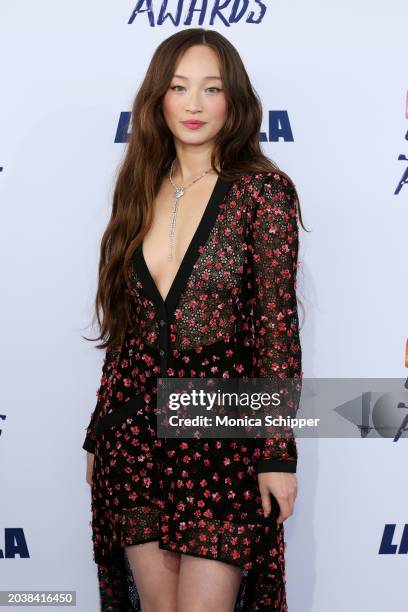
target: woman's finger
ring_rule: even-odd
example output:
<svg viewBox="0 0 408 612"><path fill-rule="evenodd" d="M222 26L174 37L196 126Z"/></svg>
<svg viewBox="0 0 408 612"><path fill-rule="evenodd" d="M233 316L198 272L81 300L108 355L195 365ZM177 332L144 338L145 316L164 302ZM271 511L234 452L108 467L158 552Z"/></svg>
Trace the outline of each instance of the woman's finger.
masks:
<svg viewBox="0 0 408 612"><path fill-rule="evenodd" d="M270 494L269 489L261 487L260 490L261 497L264 514L265 517L269 516L269 515L271 511L271 505Z"/></svg>
<svg viewBox="0 0 408 612"><path fill-rule="evenodd" d="M92 485L92 479L94 460L94 454L89 452L87 454L87 463L86 476L86 480L89 485Z"/></svg>
<svg viewBox="0 0 408 612"><path fill-rule="evenodd" d="M279 505L280 511L279 516L278 514L277 522L280 523L293 514L293 509L294 501L293 496L289 495L277 499Z"/></svg>

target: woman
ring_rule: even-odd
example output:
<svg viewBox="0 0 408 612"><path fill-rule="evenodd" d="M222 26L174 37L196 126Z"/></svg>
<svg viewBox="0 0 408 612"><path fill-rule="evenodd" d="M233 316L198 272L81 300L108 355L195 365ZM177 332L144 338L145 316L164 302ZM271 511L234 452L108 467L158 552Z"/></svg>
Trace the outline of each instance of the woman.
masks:
<svg viewBox="0 0 408 612"><path fill-rule="evenodd" d="M236 49L219 33L198 28L181 31L159 44L132 108L132 131L115 190L111 219L102 239L96 311L106 354L97 401L82 447L88 451L88 481L92 487L92 518L94 557L98 567L102 611L176 612L286 610L283 521L292 514L296 492L296 447L292 432L266 439L158 439L155 406L157 377L301 377L301 354L295 286L298 248L298 218L302 222L295 188L289 177L261 153L259 142L262 109Z"/></svg>

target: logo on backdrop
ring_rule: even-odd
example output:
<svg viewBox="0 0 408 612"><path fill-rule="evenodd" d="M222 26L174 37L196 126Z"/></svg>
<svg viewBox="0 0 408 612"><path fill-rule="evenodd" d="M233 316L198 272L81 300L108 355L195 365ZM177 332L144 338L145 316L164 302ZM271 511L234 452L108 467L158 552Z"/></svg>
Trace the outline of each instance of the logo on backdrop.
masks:
<svg viewBox="0 0 408 612"><path fill-rule="evenodd" d="M404 525L401 536L395 535L396 528L396 524L386 524L384 528L383 534L378 554L386 554L390 555L397 554L408 554L408 524Z"/></svg>
<svg viewBox="0 0 408 612"><path fill-rule="evenodd" d="M30 558L28 548L23 529L21 528L5 528L4 533L4 548L0 548L0 559L9 559L18 557L22 558Z"/></svg>
<svg viewBox="0 0 408 612"><path fill-rule="evenodd" d="M393 195L398 195L404 185L408 185L408 165L407 165ZM405 119L408 119L408 89L406 93L405 108ZM408 162L408 158L406 154L399 154L398 159L400 161L404 161ZM405 134L405 141L408 141L408 128Z"/></svg>
<svg viewBox="0 0 408 612"><path fill-rule="evenodd" d="M270 110L268 113L268 121L267 132L260 132L260 142L279 142L280 139L287 142L294 142L293 134L288 113L286 110ZM131 119L131 112L121 112L118 123L114 143L127 143L130 135L129 131L129 127Z"/></svg>
<svg viewBox="0 0 408 612"><path fill-rule="evenodd" d="M151 27L160 26L164 24L178 26L205 25L223 25L229 27L233 24L245 22L245 23L258 24L262 22L267 9L266 5L260 0L234 0L230 2L221 2L217 0L202 2L195 0L174 0L170 2L166 0L138 0L135 5L127 24L132 24L137 18L148 22Z"/></svg>
<svg viewBox="0 0 408 612"><path fill-rule="evenodd" d="M361 438L366 438L371 432L375 432L382 437L387 438L392 438L395 443L401 438L408 438L408 378L406 378L402 391L383 393L381 394L369 391L364 393L345 403L338 410L339 414L357 427L360 431ZM405 367L408 368L408 338L405 344Z"/></svg>
<svg viewBox="0 0 408 612"><path fill-rule="evenodd" d="M0 414L0 425L1 427L1 421L4 421L6 419L6 415L2 414ZM0 437L2 433L2 428L0 427Z"/></svg>

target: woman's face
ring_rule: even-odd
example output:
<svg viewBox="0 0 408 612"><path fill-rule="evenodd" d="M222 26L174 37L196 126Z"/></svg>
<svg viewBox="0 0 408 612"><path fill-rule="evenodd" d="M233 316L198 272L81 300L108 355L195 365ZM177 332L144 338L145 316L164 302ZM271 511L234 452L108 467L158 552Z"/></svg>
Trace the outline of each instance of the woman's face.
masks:
<svg viewBox="0 0 408 612"><path fill-rule="evenodd" d="M201 145L212 140L223 126L227 117L227 105L219 70L218 59L214 51L205 45L194 45L185 52L177 65L168 90L164 96L162 102L164 118L176 141L183 144ZM183 123L189 121L204 122L200 127Z"/></svg>

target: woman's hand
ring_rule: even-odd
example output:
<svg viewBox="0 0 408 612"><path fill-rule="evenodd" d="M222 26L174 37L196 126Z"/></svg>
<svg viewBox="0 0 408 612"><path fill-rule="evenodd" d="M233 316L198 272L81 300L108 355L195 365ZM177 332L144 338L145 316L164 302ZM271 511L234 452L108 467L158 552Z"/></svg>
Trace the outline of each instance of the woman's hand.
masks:
<svg viewBox="0 0 408 612"><path fill-rule="evenodd" d="M262 472L258 474L258 479L262 501L263 508L265 517L270 515L271 507L270 492L275 496L280 508L280 512L276 522L280 523L293 514L294 504L297 493L297 479L296 474L284 472Z"/></svg>
<svg viewBox="0 0 408 612"><path fill-rule="evenodd" d="M92 477L94 461L94 454L87 451L87 459L86 480L89 485L93 484L92 483Z"/></svg>

